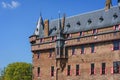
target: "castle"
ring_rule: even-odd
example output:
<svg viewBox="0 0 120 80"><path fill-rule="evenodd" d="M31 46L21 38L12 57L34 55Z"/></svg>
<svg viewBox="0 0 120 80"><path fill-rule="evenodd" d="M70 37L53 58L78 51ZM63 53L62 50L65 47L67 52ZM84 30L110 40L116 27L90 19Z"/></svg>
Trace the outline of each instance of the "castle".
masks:
<svg viewBox="0 0 120 80"><path fill-rule="evenodd" d="M111 6L111 0L106 0L106 4L105 9L95 11L83 14L76 15L71 17L65 17L65 15L61 18L51 21L47 20L43 20L41 16L38 21L37 27L34 33L29 37L31 45L31 49L33 56L33 80L120 80L120 0L118 0L118 5L116 6Z"/></svg>

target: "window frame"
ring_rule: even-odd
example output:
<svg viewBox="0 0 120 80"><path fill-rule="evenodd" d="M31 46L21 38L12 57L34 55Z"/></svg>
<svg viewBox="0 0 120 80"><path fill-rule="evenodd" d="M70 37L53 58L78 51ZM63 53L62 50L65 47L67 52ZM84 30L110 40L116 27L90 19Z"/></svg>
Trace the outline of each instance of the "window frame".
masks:
<svg viewBox="0 0 120 80"><path fill-rule="evenodd" d="M101 74L104 75L106 74L106 63L102 63L101 66Z"/></svg>
<svg viewBox="0 0 120 80"><path fill-rule="evenodd" d="M84 54L85 48L84 50L84 45L81 45L81 54Z"/></svg>
<svg viewBox="0 0 120 80"><path fill-rule="evenodd" d="M95 64L93 63L91 63L91 70L90 74L93 75L95 74Z"/></svg>
<svg viewBox="0 0 120 80"><path fill-rule="evenodd" d="M114 41L113 42L113 50L120 50L120 40L116 40Z"/></svg>
<svg viewBox="0 0 120 80"><path fill-rule="evenodd" d="M117 61L113 62L113 73L116 74L120 73L120 61Z"/></svg>
<svg viewBox="0 0 120 80"><path fill-rule="evenodd" d="M91 44L91 53L95 53L95 44Z"/></svg>
<svg viewBox="0 0 120 80"><path fill-rule="evenodd" d="M55 76L54 75L54 66L51 66L51 77Z"/></svg>
<svg viewBox="0 0 120 80"><path fill-rule="evenodd" d="M40 67L37 68L37 74L39 78L40 76Z"/></svg>
<svg viewBox="0 0 120 80"><path fill-rule="evenodd" d="M80 72L80 67L78 63L76 66L76 75L77 77L80 73L79 70Z"/></svg>
<svg viewBox="0 0 120 80"><path fill-rule="evenodd" d="M71 74L71 66L69 64L67 67L67 76L70 76Z"/></svg>

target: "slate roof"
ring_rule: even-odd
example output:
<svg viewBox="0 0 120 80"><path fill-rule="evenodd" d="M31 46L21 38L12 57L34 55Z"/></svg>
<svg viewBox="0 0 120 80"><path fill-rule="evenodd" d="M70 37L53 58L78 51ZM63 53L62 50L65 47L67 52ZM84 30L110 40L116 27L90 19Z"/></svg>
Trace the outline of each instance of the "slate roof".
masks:
<svg viewBox="0 0 120 80"><path fill-rule="evenodd" d="M107 27L112 26L118 24L120 24L120 8L117 6L113 6L115 7L111 7L108 11L106 11L103 9L87 13L83 14L75 15L76 16L66 17L65 20L65 25L63 33L66 34L78 32L83 31L95 29ZM53 36L56 35L58 26L58 19L50 21L49 26L49 36Z"/></svg>

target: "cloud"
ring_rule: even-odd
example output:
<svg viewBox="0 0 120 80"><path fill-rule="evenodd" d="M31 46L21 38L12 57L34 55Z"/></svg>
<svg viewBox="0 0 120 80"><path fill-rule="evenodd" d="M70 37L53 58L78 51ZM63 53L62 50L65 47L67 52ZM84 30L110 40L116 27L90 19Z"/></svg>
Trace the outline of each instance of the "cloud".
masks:
<svg viewBox="0 0 120 80"><path fill-rule="evenodd" d="M2 7L5 8L12 8L10 9L16 8L21 5L20 4L20 3L16 1L11 1L11 3L2 2Z"/></svg>

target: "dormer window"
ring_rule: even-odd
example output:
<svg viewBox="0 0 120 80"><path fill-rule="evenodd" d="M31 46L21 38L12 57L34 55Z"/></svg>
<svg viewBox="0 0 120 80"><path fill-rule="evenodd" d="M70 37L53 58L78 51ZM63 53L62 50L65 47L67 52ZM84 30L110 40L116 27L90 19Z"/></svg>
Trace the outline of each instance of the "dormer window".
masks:
<svg viewBox="0 0 120 80"><path fill-rule="evenodd" d="M56 31L57 29L55 25L53 29Z"/></svg>
<svg viewBox="0 0 120 80"><path fill-rule="evenodd" d="M38 31L38 28L35 30Z"/></svg>
<svg viewBox="0 0 120 80"><path fill-rule="evenodd" d="M54 36L54 41L56 41L57 37L58 36Z"/></svg>
<svg viewBox="0 0 120 80"><path fill-rule="evenodd" d="M100 17L99 20L101 22L103 22L104 18L103 20L103 17Z"/></svg>
<svg viewBox="0 0 120 80"><path fill-rule="evenodd" d="M81 24L79 20L76 24L80 26Z"/></svg>
<svg viewBox="0 0 120 80"><path fill-rule="evenodd" d="M68 22L67 27L70 27L70 23L69 24Z"/></svg>
<svg viewBox="0 0 120 80"><path fill-rule="evenodd" d="M88 25L90 25L92 22L90 18L88 21Z"/></svg>
<svg viewBox="0 0 120 80"><path fill-rule="evenodd" d="M115 20L118 16L116 13L115 13L113 16Z"/></svg>

